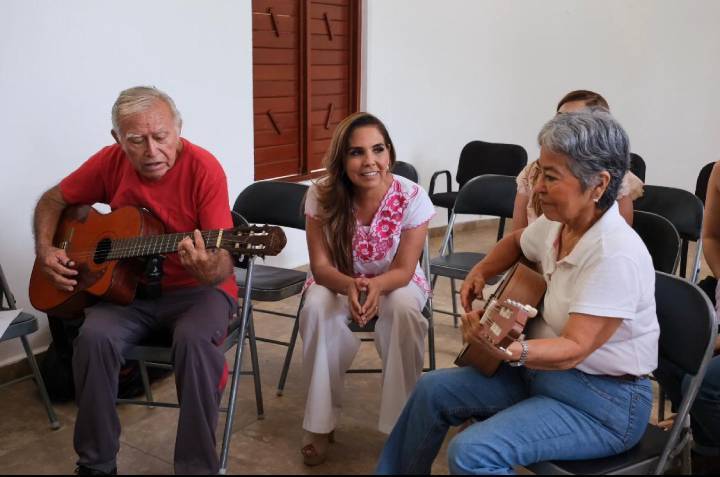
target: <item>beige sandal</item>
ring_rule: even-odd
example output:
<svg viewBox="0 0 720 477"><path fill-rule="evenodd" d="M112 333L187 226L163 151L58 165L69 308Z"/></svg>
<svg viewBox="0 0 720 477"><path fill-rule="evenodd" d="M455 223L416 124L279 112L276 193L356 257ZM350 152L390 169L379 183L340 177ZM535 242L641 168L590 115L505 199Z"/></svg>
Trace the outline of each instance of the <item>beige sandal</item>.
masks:
<svg viewBox="0 0 720 477"><path fill-rule="evenodd" d="M304 464L308 466L316 466L321 464L326 460L329 443L335 443L334 431L328 434L318 434L305 431L303 438L303 443L307 442L301 449L301 453L303 456Z"/></svg>

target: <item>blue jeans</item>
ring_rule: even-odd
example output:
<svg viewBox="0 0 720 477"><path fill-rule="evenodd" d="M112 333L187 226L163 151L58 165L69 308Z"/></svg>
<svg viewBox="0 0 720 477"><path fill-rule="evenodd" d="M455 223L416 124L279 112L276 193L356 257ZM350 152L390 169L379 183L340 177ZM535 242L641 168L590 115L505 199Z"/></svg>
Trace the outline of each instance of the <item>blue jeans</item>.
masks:
<svg viewBox="0 0 720 477"><path fill-rule="evenodd" d="M694 451L700 454L720 457L720 355L712 358L708 366L705 376L690 412ZM680 368L668 361L661 359L658 368L654 374L671 400L674 408L678 407L690 383L690 377Z"/></svg>
<svg viewBox="0 0 720 477"><path fill-rule="evenodd" d="M589 375L576 370L560 371L540 371L510 367L504 363L493 378L486 377L471 367L444 369L428 373L421 378L383 448L376 471L380 474L428 473L450 426L458 426L473 417L480 420L453 437L448 449L449 471L454 474L512 474L514 465L527 465L543 461L597 458L619 453L632 447L640 440L646 428L652 407L652 389L649 380L626 381L614 378Z"/></svg>

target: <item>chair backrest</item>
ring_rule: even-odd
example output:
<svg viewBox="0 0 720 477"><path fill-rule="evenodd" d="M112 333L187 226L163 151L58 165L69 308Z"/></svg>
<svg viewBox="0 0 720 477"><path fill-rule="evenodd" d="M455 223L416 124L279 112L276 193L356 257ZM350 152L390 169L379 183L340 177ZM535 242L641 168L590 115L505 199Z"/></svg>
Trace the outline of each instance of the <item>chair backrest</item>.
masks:
<svg viewBox="0 0 720 477"><path fill-rule="evenodd" d="M277 181L262 181L253 183L244 189L238 196L233 207L233 213L239 214L251 223L266 224L290 227L301 230L305 230L305 217L303 207L303 201L309 186L302 184Z"/></svg>
<svg viewBox="0 0 720 477"><path fill-rule="evenodd" d="M652 258L655 270L671 274L676 272L680 254L681 242L680 236L671 222L667 219L657 214L643 211L635 210L633 216L633 223L632 227L641 238L645 244Z"/></svg>
<svg viewBox="0 0 720 477"><path fill-rule="evenodd" d="M392 169L392 173L401 176L410 180L416 183L419 183L419 175L416 169L413 165L406 162L400 161L396 161Z"/></svg>
<svg viewBox="0 0 720 477"><path fill-rule="evenodd" d="M644 182L645 182L646 168L645 162L641 156L635 153L630 153L630 171Z"/></svg>
<svg viewBox="0 0 720 477"><path fill-rule="evenodd" d="M676 228L682 239L696 241L701 237L703 214L703 204L699 198L692 193L685 190L671 187L651 185L644 185L644 195L634 202L634 209L655 213L667 218Z"/></svg>
<svg viewBox="0 0 720 477"><path fill-rule="evenodd" d="M515 177L507 175L485 174L474 178L467 182L460 190L456 199L453 214L467 214L488 215L508 218L512 217L517 186Z"/></svg>
<svg viewBox="0 0 720 477"><path fill-rule="evenodd" d="M695 194L704 204L706 200L706 194L710 176L715 163L716 162L710 162L704 166L700 171L696 183Z"/></svg>
<svg viewBox="0 0 720 477"><path fill-rule="evenodd" d="M682 278L661 272L656 272L655 296L657 313L660 329L659 356L661 360L667 360L691 376L698 376L712 356L717 332L715 324L715 311L707 295L697 286Z"/></svg>
<svg viewBox="0 0 720 477"><path fill-rule="evenodd" d="M659 366L661 367L667 362L681 369L689 378L689 382L685 388L669 438L656 467L655 472L661 474L671 453L676 452L676 447L683 442L688 429L688 415L704 378L708 364L713 355L714 347L717 335L717 328L715 324L715 311L707 295L697 286L683 279L656 271L655 295L657 314L660 327L659 352Z"/></svg>
<svg viewBox="0 0 720 477"><path fill-rule="evenodd" d="M461 188L472 178L486 174L496 174L512 176L517 176L527 164L527 153L522 146L513 144L492 143L476 140L466 144L461 151L457 170L456 179Z"/></svg>

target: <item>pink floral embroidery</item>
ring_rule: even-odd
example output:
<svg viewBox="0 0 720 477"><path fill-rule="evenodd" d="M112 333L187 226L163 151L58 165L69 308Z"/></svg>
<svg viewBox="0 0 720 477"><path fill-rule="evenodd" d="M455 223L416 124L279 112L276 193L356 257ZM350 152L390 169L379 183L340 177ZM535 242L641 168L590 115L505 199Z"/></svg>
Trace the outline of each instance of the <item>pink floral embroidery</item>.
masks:
<svg viewBox="0 0 720 477"><path fill-rule="evenodd" d="M372 244L366 241L364 241L358 244L357 252L360 258L367 262L373 255L374 249Z"/></svg>
<svg viewBox="0 0 720 477"><path fill-rule="evenodd" d="M427 280L422 276L415 273L412 278L412 281L416 283L428 296L432 296L432 290Z"/></svg>
<svg viewBox="0 0 720 477"><path fill-rule="evenodd" d="M401 225L404 214L411 198L418 194L416 185L410 193L404 192L399 181L395 180L388 191L372 221L368 232L364 231L361 227L357 227L353 242L353 259L360 262L372 262L384 259L391 250L398 239L402 229Z"/></svg>

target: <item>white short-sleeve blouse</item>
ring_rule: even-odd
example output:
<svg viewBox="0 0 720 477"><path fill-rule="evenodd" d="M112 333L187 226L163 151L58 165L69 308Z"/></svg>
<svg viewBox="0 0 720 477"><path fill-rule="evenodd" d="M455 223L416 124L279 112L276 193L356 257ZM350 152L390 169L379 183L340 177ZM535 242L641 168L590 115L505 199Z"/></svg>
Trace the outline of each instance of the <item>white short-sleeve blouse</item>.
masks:
<svg viewBox="0 0 720 477"><path fill-rule="evenodd" d="M436 212L426 192L421 186L403 177L394 175L393 180L369 225L365 226L357 222L352 244L352 256L355 277L374 277L388 271L398 249L401 235L404 230L413 229L429 222ZM305 214L316 219L319 214L319 206L317 198L317 189L314 184L309 187L305 203ZM418 263L411 281L417 284L427 297L430 293L430 287L422 269ZM310 275L306 286L314 282Z"/></svg>
<svg viewBox="0 0 720 477"><path fill-rule="evenodd" d="M543 215L525 229L521 237L521 247L524 255L532 261L539 263L548 286L541 316L530 321L527 335L532 338L550 338L560 336L569 318L569 314L574 313L622 319L622 323L610 339L578 365L577 369L590 374L619 375L629 374L639 376L652 372L657 365L659 329L655 306L655 274L651 257L641 239L619 214L618 206L615 202L610 209L586 232L567 256L557 261L558 239L563 224L549 220Z"/></svg>

